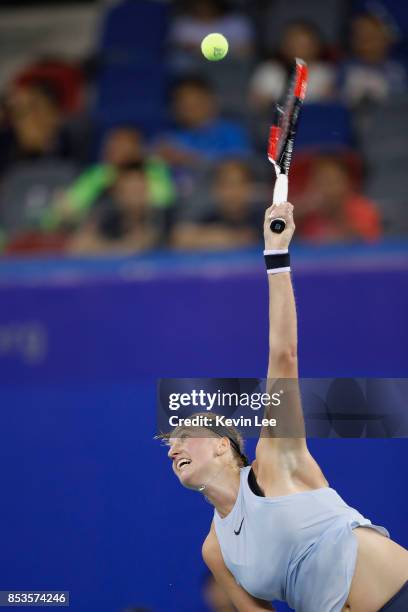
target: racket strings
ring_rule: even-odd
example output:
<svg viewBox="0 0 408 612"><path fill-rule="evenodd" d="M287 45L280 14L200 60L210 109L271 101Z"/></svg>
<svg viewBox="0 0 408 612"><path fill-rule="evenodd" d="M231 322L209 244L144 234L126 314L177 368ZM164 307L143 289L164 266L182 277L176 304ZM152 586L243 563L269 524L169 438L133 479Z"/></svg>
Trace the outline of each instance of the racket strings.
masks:
<svg viewBox="0 0 408 612"><path fill-rule="evenodd" d="M268 149L268 157L271 162L275 164L275 170L288 174L293 152L295 134L300 108L305 96L308 72L306 63L298 58L295 60L295 66L288 79L287 87L280 101L276 106L272 125L269 132Z"/></svg>
<svg viewBox="0 0 408 612"><path fill-rule="evenodd" d="M294 93L296 88L297 74L295 69L291 75L285 92L281 99L280 103L276 104L274 119L270 131L268 149L268 156L270 160L276 163L280 166L283 160L286 145L289 135L292 117L295 105L296 98Z"/></svg>

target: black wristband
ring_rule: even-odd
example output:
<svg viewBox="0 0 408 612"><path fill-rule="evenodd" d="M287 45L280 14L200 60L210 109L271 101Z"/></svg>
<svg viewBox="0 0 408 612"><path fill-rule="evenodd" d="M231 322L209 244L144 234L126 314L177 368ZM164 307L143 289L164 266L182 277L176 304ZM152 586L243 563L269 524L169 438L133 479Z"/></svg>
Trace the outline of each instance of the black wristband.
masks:
<svg viewBox="0 0 408 612"><path fill-rule="evenodd" d="M264 251L264 257L267 270L268 274L290 271L290 256L288 251Z"/></svg>

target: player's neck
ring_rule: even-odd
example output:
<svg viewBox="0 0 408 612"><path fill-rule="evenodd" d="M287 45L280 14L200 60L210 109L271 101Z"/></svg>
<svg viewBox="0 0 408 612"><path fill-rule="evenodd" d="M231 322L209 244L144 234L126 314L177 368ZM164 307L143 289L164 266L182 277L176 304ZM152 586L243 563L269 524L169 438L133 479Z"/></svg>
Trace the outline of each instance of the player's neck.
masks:
<svg viewBox="0 0 408 612"><path fill-rule="evenodd" d="M202 493L206 498L216 509L219 515L223 518L229 514L234 506L237 498L240 486L240 471L232 471L228 468L213 479L209 481Z"/></svg>

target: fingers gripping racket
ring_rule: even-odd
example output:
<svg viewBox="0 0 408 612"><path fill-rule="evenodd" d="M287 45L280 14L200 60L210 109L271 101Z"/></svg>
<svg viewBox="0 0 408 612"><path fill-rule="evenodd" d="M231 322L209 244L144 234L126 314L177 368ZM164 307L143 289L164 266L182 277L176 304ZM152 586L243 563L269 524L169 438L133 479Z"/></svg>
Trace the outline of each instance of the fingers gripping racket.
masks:
<svg viewBox="0 0 408 612"><path fill-rule="evenodd" d="M286 202L288 194L288 177L300 112L306 93L308 73L307 65L303 60L296 58L293 70L289 78L286 92L282 104L276 105L274 120L269 132L268 149L268 159L274 166L276 174L276 179L273 196L273 204L279 204ZM272 219L270 227L273 232L280 233L284 231L286 224L285 220L281 218Z"/></svg>

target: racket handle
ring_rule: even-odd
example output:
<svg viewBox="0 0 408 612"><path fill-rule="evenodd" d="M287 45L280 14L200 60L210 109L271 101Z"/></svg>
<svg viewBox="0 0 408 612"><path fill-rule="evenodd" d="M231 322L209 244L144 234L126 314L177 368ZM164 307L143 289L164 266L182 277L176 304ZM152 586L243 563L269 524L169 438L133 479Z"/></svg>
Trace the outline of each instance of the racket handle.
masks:
<svg viewBox="0 0 408 612"><path fill-rule="evenodd" d="M279 174L276 179L274 188L273 199L273 204L279 204L283 203L287 201L288 191L288 176L285 174ZM286 221L282 218L277 218L272 220L270 227L271 231L278 234L283 232L286 226Z"/></svg>

